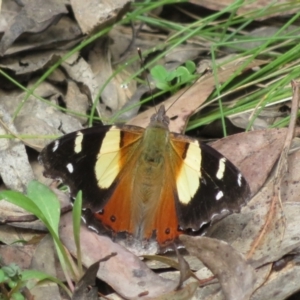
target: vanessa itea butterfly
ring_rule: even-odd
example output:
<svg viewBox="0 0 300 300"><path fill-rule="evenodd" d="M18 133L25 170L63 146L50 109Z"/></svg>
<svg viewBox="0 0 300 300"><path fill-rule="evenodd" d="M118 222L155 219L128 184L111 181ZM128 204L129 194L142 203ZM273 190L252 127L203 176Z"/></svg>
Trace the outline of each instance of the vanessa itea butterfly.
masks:
<svg viewBox="0 0 300 300"><path fill-rule="evenodd" d="M238 169L227 159L211 147L185 135L168 132L169 119L166 115L164 106L161 106L157 113L152 116L150 123L146 129L140 127L128 125L120 126L100 126L82 130L68 134L46 146L40 154L40 158L45 168L45 176L61 180L70 187L71 194L74 198L80 189L83 194L83 205L85 210L90 210L94 219L99 220L104 228L114 233L127 233L139 240L155 238L160 246L174 240L182 233L189 230L197 231L205 224L209 223L216 216L226 211L233 212L239 211L241 206L245 204L250 193L248 184Z"/></svg>

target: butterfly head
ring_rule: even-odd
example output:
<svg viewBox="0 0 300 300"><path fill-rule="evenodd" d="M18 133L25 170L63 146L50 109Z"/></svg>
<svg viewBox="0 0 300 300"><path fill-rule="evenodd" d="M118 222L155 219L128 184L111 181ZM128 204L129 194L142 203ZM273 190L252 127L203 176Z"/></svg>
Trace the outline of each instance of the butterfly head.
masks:
<svg viewBox="0 0 300 300"><path fill-rule="evenodd" d="M169 118L166 114L165 106L163 105L161 105L159 109L156 113L151 116L149 127L161 127L167 129L169 128L170 119Z"/></svg>

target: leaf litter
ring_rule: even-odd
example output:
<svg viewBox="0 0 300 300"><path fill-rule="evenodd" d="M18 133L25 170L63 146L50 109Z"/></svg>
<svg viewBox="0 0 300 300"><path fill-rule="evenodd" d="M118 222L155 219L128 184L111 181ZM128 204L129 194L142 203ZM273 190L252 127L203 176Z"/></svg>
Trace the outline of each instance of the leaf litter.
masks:
<svg viewBox="0 0 300 300"><path fill-rule="evenodd" d="M126 299L222 299L224 295L229 299L283 299L297 291L300 287L294 280L299 277L299 212L299 152L292 128L286 129L259 130L236 135L216 141L212 145L240 168L250 184L253 197L239 214L230 215L208 228L207 237L195 237L181 236L187 250L195 258L185 257L190 266L185 272L189 274L196 271L189 279L178 282L181 275L172 269L175 263L170 263L169 273L156 274L139 258L121 246L82 227L80 234L84 266L88 267L113 252L118 253L100 265L96 276L104 281L120 296ZM24 103L26 92L18 90L10 83L0 84L1 106L1 135L13 135L16 139L1 138L1 178L6 188L25 192L28 182L35 177L25 147L39 151L48 143L44 136L58 136L81 128L86 124L91 106L95 103L99 117L107 120L129 103L138 103L147 89L143 87L139 92L135 82L125 89L120 86L123 81L139 69L138 65L128 66L104 88L100 102L95 102L100 88L115 71L113 61L134 55L137 46L146 51L163 39L150 28L141 39L139 29L131 31L119 25L107 37L98 39L84 52L77 52L61 64L34 92ZM18 6L17 2L4 1L2 6L0 30L3 34L0 44L0 66L4 71L13 73L29 89L38 78L38 73L44 71L63 57L88 34L98 31L121 18L128 10L129 1L103 2L105 9L97 10L92 0L83 8L81 1L70 1L69 7L73 10L76 20L72 19L65 5L52 0L32 15L33 7L40 4L38 0L24 1L24 6ZM208 72L187 91L181 90L164 102L167 108L178 99L168 112L171 118L171 131L183 132L189 119L199 108L214 90L216 78ZM24 269L48 267L46 271L61 278L57 268L57 257L46 242L50 235L32 245L12 245L5 235L7 231L4 226L3 234L0 229L0 238L6 245L0 245L1 255L7 264L17 261ZM46 228L34 226L32 220L16 222L11 219L27 218L28 213L12 206L1 206L1 222L16 226L41 230ZM232 74L238 71L242 74L266 64L265 60L254 60L239 71L242 61L234 60L233 64L228 63L218 69L218 82L223 82ZM180 50L160 60L165 65L175 62L174 68L189 59L197 57L202 52L183 45ZM62 216L60 232L62 240L72 255L76 256L70 213ZM150 108L132 118L129 123L145 127L154 111ZM39 299L40 295L60 295L56 284L31 291ZM166 268L167 258L163 267L155 263L155 256L152 261L158 270ZM293 83L294 97L299 93L297 83ZM66 113L57 106L62 104L72 113ZM26 140L22 135L43 136ZM15 116L16 108L23 102L20 112ZM280 157L278 171L272 170ZM39 100L36 96L46 99L51 105ZM133 38L136 47L129 47ZM295 136L299 136L299 129L295 128ZM45 14L47 6L51 13ZM293 141L291 151L289 144ZM245 127L245 120L241 127Z"/></svg>

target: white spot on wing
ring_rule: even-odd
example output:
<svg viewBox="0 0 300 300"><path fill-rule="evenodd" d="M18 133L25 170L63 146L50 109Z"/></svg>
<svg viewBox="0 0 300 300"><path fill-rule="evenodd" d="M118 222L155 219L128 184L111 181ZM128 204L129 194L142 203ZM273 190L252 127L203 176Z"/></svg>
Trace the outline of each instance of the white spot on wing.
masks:
<svg viewBox="0 0 300 300"><path fill-rule="evenodd" d="M218 170L216 174L216 176L219 180L223 179L225 168L226 158L224 157L219 160L219 165Z"/></svg>
<svg viewBox="0 0 300 300"><path fill-rule="evenodd" d="M225 194L221 191L219 191L216 195L216 197L215 197L217 201L221 199L224 195Z"/></svg>
<svg viewBox="0 0 300 300"><path fill-rule="evenodd" d="M182 204L188 204L194 196L199 188L200 184L201 170L200 172L201 162L201 149L198 140L194 142L189 144L183 164L176 182L179 200Z"/></svg>
<svg viewBox="0 0 300 300"><path fill-rule="evenodd" d="M120 161L120 140L121 136L120 134L120 130L113 126L106 134L102 142L102 145L98 155L96 164L95 168L95 172L99 187L104 188L108 188L113 182L119 173L120 169L119 163Z"/></svg>
<svg viewBox="0 0 300 300"><path fill-rule="evenodd" d="M239 173L237 178L237 182L240 188L242 185L242 175L243 174Z"/></svg>
<svg viewBox="0 0 300 300"><path fill-rule="evenodd" d="M74 169L73 165L70 163L69 162L66 166L66 167L69 172L69 173L73 173Z"/></svg>
<svg viewBox="0 0 300 300"><path fill-rule="evenodd" d="M75 141L75 147L74 149L75 153L80 153L82 149L82 145L83 135L81 131L80 130L77 134Z"/></svg>
<svg viewBox="0 0 300 300"><path fill-rule="evenodd" d="M54 145L52 149L52 150L54 153L57 149L59 145L59 140L56 140L54 143Z"/></svg>

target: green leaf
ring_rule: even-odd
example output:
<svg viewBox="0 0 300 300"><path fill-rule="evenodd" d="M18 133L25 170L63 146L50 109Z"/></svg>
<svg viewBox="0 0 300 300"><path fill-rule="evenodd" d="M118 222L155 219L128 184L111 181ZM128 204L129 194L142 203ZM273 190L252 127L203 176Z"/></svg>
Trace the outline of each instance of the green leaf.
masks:
<svg viewBox="0 0 300 300"><path fill-rule="evenodd" d="M39 218L43 216L41 211L35 203L29 198L23 195L22 193L14 191L1 191L0 194L0 200L4 199L16 205L33 214Z"/></svg>
<svg viewBox="0 0 300 300"><path fill-rule="evenodd" d="M73 220L73 224L74 240L76 245L77 253L78 268L81 275L83 273L82 266L81 255L80 236L81 215L82 213L82 191L79 191L74 202L72 214Z"/></svg>
<svg viewBox="0 0 300 300"><path fill-rule="evenodd" d="M190 74L194 74L196 70L196 66L194 62L189 60L185 62L185 66L189 72Z"/></svg>
<svg viewBox="0 0 300 300"><path fill-rule="evenodd" d="M155 81L162 81L162 82L166 81L166 77L168 76L168 71L161 65L155 65L150 71L150 72L153 77Z"/></svg>
<svg viewBox="0 0 300 300"><path fill-rule="evenodd" d="M24 296L19 292L15 292L15 294L14 292L11 299L16 300L25 300Z"/></svg>
<svg viewBox="0 0 300 300"><path fill-rule="evenodd" d="M187 68L186 68L182 66L181 66L177 68L177 73L179 81L180 82L185 82L190 78L190 74Z"/></svg>
<svg viewBox="0 0 300 300"><path fill-rule="evenodd" d="M159 89L164 91L169 89L169 85L165 82L156 82L156 87Z"/></svg>
<svg viewBox="0 0 300 300"><path fill-rule="evenodd" d="M58 236L58 230L60 215L60 205L58 200L55 194L46 186L34 180L29 183L27 190L27 194L31 199L38 207L45 217L49 224Z"/></svg>
<svg viewBox="0 0 300 300"><path fill-rule="evenodd" d="M0 269L0 283L3 283L7 278L7 277L4 271L2 270L4 269Z"/></svg>
<svg viewBox="0 0 300 300"><path fill-rule="evenodd" d="M170 82L177 77L178 77L177 72L177 70L174 70L170 72L169 73L166 77L166 81L169 82Z"/></svg>

